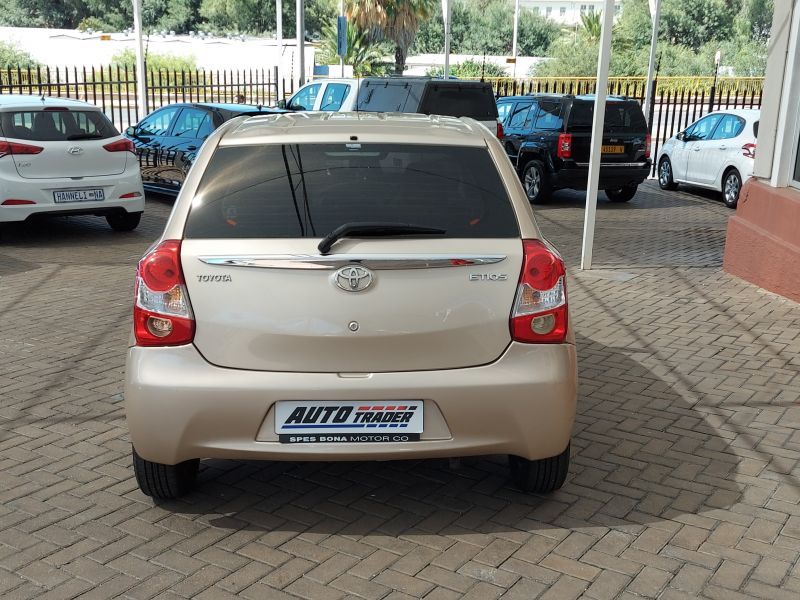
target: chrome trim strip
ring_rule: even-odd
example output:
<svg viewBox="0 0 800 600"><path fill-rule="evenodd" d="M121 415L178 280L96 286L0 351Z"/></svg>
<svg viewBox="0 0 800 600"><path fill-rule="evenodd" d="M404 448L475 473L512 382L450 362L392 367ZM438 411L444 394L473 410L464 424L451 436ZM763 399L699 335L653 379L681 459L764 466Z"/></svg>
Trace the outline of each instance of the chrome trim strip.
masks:
<svg viewBox="0 0 800 600"><path fill-rule="evenodd" d="M276 269L303 269L334 270L350 264L358 264L374 270L420 269L486 265L499 263L508 257L504 255L440 254L422 255L377 254L353 255L318 255L282 254L276 255L227 256L201 256L197 259L208 265Z"/></svg>

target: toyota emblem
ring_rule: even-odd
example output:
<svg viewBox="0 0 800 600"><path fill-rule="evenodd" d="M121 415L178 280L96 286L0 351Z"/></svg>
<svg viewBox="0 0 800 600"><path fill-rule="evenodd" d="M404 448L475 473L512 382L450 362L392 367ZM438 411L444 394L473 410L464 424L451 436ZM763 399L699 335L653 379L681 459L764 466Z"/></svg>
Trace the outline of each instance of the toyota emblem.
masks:
<svg viewBox="0 0 800 600"><path fill-rule="evenodd" d="M370 270L358 265L348 265L337 270L334 275L333 279L335 284L342 290L350 292L360 292L366 290L373 283L373 275Z"/></svg>

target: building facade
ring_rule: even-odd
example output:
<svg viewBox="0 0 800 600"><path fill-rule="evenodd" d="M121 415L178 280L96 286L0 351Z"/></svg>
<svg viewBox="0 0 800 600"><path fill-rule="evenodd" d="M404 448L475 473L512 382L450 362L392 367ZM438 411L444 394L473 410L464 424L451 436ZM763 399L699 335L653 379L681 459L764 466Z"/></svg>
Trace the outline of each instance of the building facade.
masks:
<svg viewBox="0 0 800 600"><path fill-rule="evenodd" d="M736 213L729 221L726 242L724 265L725 271L800 303L800 0L776 0L768 57L753 177L744 185Z"/></svg>
<svg viewBox="0 0 800 600"><path fill-rule="evenodd" d="M556 0L521 0L520 6L538 13L543 16L565 26L572 26L581 23L581 14L590 14L602 12L604 4L603 0L578 0L574 1ZM618 15L621 10L622 0L615 0L615 14Z"/></svg>

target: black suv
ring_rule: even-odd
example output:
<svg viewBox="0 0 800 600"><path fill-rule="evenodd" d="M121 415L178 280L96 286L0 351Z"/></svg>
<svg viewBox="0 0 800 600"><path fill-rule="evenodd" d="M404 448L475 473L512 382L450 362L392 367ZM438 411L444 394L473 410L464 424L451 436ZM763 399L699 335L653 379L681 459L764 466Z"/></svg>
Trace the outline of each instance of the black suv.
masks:
<svg viewBox="0 0 800 600"><path fill-rule="evenodd" d="M594 104L594 96L537 94L524 96L505 97L497 100L499 117L504 129L502 141L511 160L515 164L531 203L543 203L555 188L586 189L587 183ZM646 122L639 102L625 97L609 96L607 100L599 184L611 202L626 202L633 198L639 185L647 178L651 170L650 143Z"/></svg>

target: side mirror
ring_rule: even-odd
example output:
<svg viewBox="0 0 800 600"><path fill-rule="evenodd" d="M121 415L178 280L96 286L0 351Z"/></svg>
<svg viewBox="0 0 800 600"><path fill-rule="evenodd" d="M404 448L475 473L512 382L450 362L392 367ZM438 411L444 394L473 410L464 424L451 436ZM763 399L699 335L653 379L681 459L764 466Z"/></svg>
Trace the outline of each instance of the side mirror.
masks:
<svg viewBox="0 0 800 600"><path fill-rule="evenodd" d="M134 126L129 126L125 131L125 135L129 137L136 137L135 128Z"/></svg>
<svg viewBox="0 0 800 600"><path fill-rule="evenodd" d="M285 99L282 99L277 102L277 107L281 109L286 109L287 104Z"/></svg>
<svg viewBox="0 0 800 600"><path fill-rule="evenodd" d="M686 141L686 136L685 132L679 132L676 137L676 139L683 142L684 141Z"/></svg>

